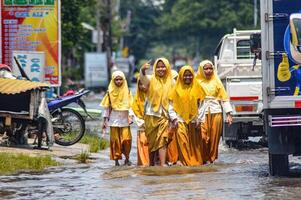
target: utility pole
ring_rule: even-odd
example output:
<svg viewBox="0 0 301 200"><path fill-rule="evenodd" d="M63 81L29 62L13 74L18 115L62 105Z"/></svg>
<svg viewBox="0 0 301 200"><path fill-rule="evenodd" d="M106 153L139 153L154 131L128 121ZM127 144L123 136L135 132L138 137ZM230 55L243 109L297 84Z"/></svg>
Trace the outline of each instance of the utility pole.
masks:
<svg viewBox="0 0 301 200"><path fill-rule="evenodd" d="M102 44L101 31L100 16L101 18L100 11L101 7L101 3L100 1L102 0L98 0L97 2L96 9L96 21L97 37L97 45L96 49L98 53L100 53L102 49Z"/></svg>
<svg viewBox="0 0 301 200"><path fill-rule="evenodd" d="M108 78L109 82L111 79L111 70L112 64L111 60L112 54L112 32L111 27L112 19L111 4L111 0L106 0L106 23L105 28L106 26L105 36L106 34L105 42L105 46L107 57L108 76Z"/></svg>

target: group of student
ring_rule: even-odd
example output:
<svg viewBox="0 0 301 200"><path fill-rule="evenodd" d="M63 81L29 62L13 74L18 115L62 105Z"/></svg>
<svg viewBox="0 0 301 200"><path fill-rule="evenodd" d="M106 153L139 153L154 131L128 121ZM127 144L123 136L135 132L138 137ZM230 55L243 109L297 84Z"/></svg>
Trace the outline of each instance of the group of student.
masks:
<svg viewBox="0 0 301 200"><path fill-rule="evenodd" d="M187 65L180 68L179 73L171 69L169 61L165 58L158 58L153 65L153 71L151 75L146 74L146 70L150 68L150 64L146 63L141 67L134 98L129 90L124 74L120 71L116 71L112 73L112 78L107 92L102 100L100 105L104 108L103 117L103 129L110 127L110 159L115 161L115 165L118 166L123 154L125 157L124 165L130 165L130 155L132 139L130 128L130 124L135 121L138 127L137 134L137 145L138 165L145 166L152 166L159 165L164 166L176 164L187 166L196 166L214 162L218 156L218 145L222 131L223 121L223 116L222 111L226 113L226 120L230 126L232 122L232 109L229 100L229 98L212 62L208 60L202 61L199 65L197 73L195 73L192 67Z"/></svg>

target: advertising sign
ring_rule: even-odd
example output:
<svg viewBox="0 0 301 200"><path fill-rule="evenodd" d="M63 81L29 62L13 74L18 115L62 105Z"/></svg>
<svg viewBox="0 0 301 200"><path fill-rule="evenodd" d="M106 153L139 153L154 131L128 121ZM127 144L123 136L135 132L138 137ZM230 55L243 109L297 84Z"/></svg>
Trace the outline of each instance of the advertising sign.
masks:
<svg viewBox="0 0 301 200"><path fill-rule="evenodd" d="M11 66L12 62L13 51L22 51L33 52L36 56L35 52L44 52L45 56L45 64L44 68L45 74L44 80L52 86L60 86L61 82L60 58L60 28L59 24L60 12L59 14L60 6L60 0L1 0L1 62Z"/></svg>
<svg viewBox="0 0 301 200"><path fill-rule="evenodd" d="M30 79L33 81L40 82L44 82L45 80L45 73L44 69L45 63L45 53L43 52L35 52L17 51L13 51L13 57L17 58L22 68ZM17 76L21 76L19 68L18 68L16 63L13 60L13 74Z"/></svg>
<svg viewBox="0 0 301 200"><path fill-rule="evenodd" d="M108 83L108 77L107 60L106 53L86 53L85 56L85 86L88 87L107 87Z"/></svg>

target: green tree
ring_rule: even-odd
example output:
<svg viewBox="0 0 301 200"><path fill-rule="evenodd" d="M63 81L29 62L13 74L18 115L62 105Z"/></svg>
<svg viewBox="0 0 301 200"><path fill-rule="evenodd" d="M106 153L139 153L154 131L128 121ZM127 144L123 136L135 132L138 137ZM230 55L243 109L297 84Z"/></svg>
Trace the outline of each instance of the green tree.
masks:
<svg viewBox="0 0 301 200"><path fill-rule="evenodd" d="M158 16L160 16L160 12L159 7L155 6L152 1L132 0L121 0L120 15L123 20L126 16L128 11L131 11L131 21L129 31L125 33L125 45L129 47L131 53L135 55L136 59L143 59L149 47L151 46L152 42L156 41L158 35L156 33L157 28L155 22Z"/></svg>
<svg viewBox="0 0 301 200"><path fill-rule="evenodd" d="M253 18L253 1L251 0L244 1L236 0L217 0L213 1L207 0L179 0L175 1L167 0L163 12L164 14L156 20L156 24L160 25L158 31L157 31L165 43L169 44L175 41L186 44L187 48L193 49L197 48L195 44L200 43L200 50L203 56L208 56L212 55L215 47L222 36L227 33L232 32L233 28L242 29L247 29L252 28Z"/></svg>
<svg viewBox="0 0 301 200"><path fill-rule="evenodd" d="M83 78L83 74L84 53L94 51L96 50L96 45L92 43L92 34L91 30L84 29L82 25L82 21L96 27L96 13L97 9L101 10L100 11L100 21L102 25L108 20L104 0L65 0L61 0L61 24L62 46L62 63L63 81L65 76L66 77L78 80ZM113 50L116 50L118 47L118 39L121 34L121 26L119 20L115 17L117 14L114 10L114 6L116 6L116 0L112 0L112 40ZM98 5L100 6L97 8L94 6ZM101 3L97 4L98 1Z"/></svg>

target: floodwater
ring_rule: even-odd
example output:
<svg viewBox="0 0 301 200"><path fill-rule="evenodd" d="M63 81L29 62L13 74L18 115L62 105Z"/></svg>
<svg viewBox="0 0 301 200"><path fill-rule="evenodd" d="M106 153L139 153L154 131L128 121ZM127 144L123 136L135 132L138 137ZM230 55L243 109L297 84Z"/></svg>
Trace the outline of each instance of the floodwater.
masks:
<svg viewBox="0 0 301 200"><path fill-rule="evenodd" d="M216 163L204 166L196 167L182 167L178 166L170 167L150 167L142 168L135 165L137 159L136 150L136 129L132 126L133 144L131 155L133 166L125 166L115 167L114 162L109 160L109 149L105 150L93 155L96 159L92 163L86 164L69 164L62 167L51 168L42 173L31 174L25 173L9 176L0 176L0 195L1 199L83 199L207 199L274 199L301 199L301 161L300 157L290 157L290 161L291 173L290 177L284 178L270 177L268 174L268 156L266 148L247 148L243 150L230 149L221 143L219 147L219 158ZM100 123L100 121L87 123L90 128Z"/></svg>

